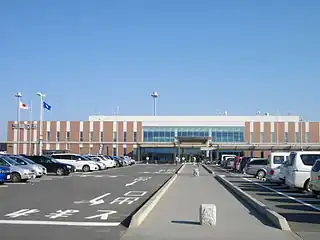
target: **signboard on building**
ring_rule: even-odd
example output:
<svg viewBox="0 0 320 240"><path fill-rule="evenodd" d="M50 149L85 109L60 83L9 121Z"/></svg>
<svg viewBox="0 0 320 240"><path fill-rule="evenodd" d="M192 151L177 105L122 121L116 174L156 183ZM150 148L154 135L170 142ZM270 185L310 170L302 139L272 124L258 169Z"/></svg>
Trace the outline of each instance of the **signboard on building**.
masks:
<svg viewBox="0 0 320 240"><path fill-rule="evenodd" d="M18 128L23 129L37 129L37 124L12 124L12 129L20 129Z"/></svg>

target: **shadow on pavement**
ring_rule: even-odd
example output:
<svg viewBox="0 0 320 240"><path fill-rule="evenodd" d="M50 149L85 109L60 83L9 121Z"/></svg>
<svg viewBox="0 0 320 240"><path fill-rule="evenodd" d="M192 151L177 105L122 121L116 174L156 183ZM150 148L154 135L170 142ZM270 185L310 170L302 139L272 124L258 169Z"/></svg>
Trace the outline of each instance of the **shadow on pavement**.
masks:
<svg viewBox="0 0 320 240"><path fill-rule="evenodd" d="M319 219L319 224L320 222L320 212L310 207L296 203L298 204L286 205L276 205L277 209L278 208L290 210L296 211L309 212L308 214L312 214L314 211L315 215L317 215ZM299 214L298 212L297 214Z"/></svg>
<svg viewBox="0 0 320 240"><path fill-rule="evenodd" d="M196 225L200 225L200 223L196 221L192 221L178 220L175 220L171 221L171 223L182 224Z"/></svg>
<svg viewBox="0 0 320 240"><path fill-rule="evenodd" d="M282 216L286 218L288 222L292 222L307 223L316 224L320 224L320 214L306 213L281 213ZM320 232L320 226L317 228L315 228L316 230Z"/></svg>

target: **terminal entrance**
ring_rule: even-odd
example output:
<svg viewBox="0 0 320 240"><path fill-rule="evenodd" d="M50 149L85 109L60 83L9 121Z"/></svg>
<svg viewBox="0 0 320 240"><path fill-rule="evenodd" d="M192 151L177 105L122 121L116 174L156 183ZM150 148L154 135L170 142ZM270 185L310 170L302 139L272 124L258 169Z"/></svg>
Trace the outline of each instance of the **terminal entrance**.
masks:
<svg viewBox="0 0 320 240"><path fill-rule="evenodd" d="M222 154L233 154L238 156L242 156L244 152L235 150L231 151L225 150L220 150L215 147L215 144L212 144L210 137L177 137L173 147L156 146L152 147L140 147L140 158L143 162L147 162L147 157L149 163L169 163L174 164L177 158L184 162L192 162L195 156L198 159L211 161L220 158Z"/></svg>

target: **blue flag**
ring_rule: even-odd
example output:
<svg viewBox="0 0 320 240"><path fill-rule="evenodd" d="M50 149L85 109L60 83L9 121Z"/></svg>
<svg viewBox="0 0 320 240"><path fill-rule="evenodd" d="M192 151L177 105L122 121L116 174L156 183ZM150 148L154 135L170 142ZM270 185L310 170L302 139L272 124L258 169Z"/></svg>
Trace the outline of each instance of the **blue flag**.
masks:
<svg viewBox="0 0 320 240"><path fill-rule="evenodd" d="M51 105L47 104L49 103L43 102L43 108L47 109L47 110L51 111L51 107L52 109Z"/></svg>

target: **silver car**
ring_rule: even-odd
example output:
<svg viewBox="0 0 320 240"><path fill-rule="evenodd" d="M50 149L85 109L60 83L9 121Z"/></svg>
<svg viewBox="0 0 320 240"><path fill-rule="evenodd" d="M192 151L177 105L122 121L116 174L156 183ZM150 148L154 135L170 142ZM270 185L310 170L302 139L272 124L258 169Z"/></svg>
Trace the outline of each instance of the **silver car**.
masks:
<svg viewBox="0 0 320 240"><path fill-rule="evenodd" d="M31 168L24 165L21 165L12 159L6 156L0 156L0 166L6 166L10 168L11 174L11 178L12 182L25 182L31 179L36 177L36 175L35 170L31 169Z"/></svg>
<svg viewBox="0 0 320 240"><path fill-rule="evenodd" d="M47 174L47 169L43 166L40 164L38 164L29 159L22 156L16 155L8 155L8 157L14 160L18 163L22 165L27 166L34 170L35 170L37 179L38 178L40 178L45 174Z"/></svg>

